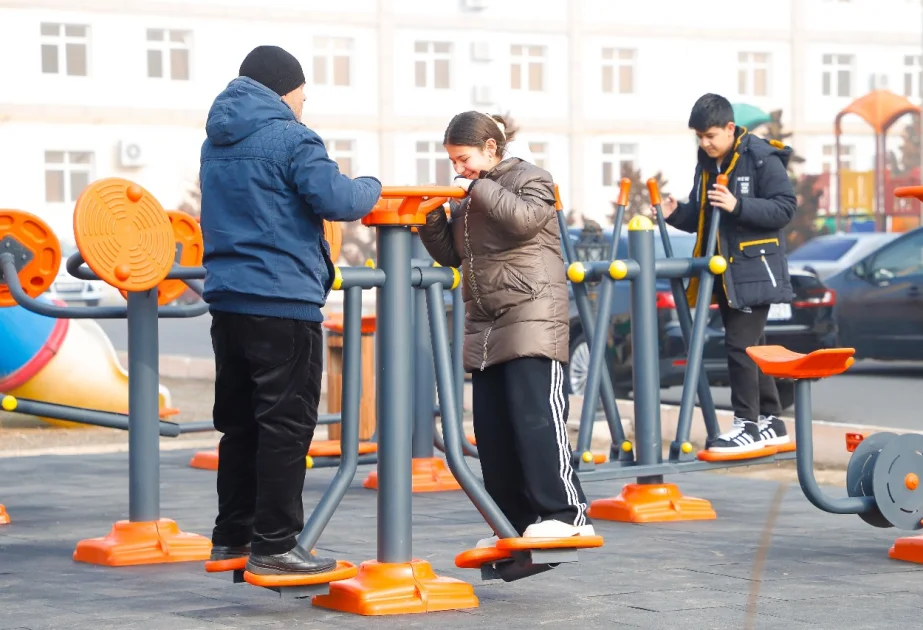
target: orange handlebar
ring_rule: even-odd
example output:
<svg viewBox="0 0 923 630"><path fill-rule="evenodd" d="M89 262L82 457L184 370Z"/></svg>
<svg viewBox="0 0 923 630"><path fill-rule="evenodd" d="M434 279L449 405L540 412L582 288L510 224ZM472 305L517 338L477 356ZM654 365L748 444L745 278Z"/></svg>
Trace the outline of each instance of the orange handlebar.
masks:
<svg viewBox="0 0 923 630"><path fill-rule="evenodd" d="M662 200L657 181L653 177L647 181L647 185L650 197L651 205L656 206L661 205Z"/></svg>
<svg viewBox="0 0 923 630"><path fill-rule="evenodd" d="M422 186L388 187L382 187L381 198L387 199L406 198L438 197L449 198L462 198L467 194L462 189L452 186Z"/></svg>
<svg viewBox="0 0 923 630"><path fill-rule="evenodd" d="M620 182L619 197L618 195L617 205L620 206L627 207L629 203L630 198L631 180L628 178L622 178Z"/></svg>
<svg viewBox="0 0 923 630"><path fill-rule="evenodd" d="M915 198L923 202L923 186L908 186L906 187L900 187L895 189L894 194L896 198Z"/></svg>
<svg viewBox="0 0 923 630"><path fill-rule="evenodd" d="M726 174L719 174L716 179L716 183L723 186L727 187L729 180Z"/></svg>

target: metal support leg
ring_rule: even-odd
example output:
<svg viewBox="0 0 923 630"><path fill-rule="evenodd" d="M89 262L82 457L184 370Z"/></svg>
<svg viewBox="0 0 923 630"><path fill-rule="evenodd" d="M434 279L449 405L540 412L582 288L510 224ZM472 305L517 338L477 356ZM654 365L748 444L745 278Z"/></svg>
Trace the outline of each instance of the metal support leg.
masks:
<svg viewBox="0 0 923 630"><path fill-rule="evenodd" d="M150 522L160 519L159 490L159 381L158 306L156 289L143 292L130 292L128 298L129 412L129 520L133 522Z"/></svg>

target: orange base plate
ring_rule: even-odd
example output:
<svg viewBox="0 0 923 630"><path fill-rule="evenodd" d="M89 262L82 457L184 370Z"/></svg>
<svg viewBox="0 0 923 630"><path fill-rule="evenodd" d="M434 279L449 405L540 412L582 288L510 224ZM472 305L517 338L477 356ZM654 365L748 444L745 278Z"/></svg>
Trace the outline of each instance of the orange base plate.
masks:
<svg viewBox="0 0 923 630"><path fill-rule="evenodd" d="M445 461L439 458L414 458L412 462L412 491L416 493L429 492L455 491L462 488L447 467ZM378 490L378 472L373 469L363 483L363 488Z"/></svg>
<svg viewBox="0 0 923 630"><path fill-rule="evenodd" d="M683 496L676 484L629 484L624 486L620 495L616 498L595 500L590 504L589 517L601 520L638 523L698 520L712 520L717 517L708 500Z"/></svg>
<svg viewBox="0 0 923 630"><path fill-rule="evenodd" d="M248 561L248 557L241 557L227 560L207 561L205 564L205 571L209 573L227 572L229 571L242 570L245 568Z"/></svg>
<svg viewBox="0 0 923 630"><path fill-rule="evenodd" d="M328 594L315 596L312 601L315 606L338 611L368 616L408 614L476 608L479 602L471 585L459 580L436 576L428 562L420 560L413 560L407 563L383 563L368 561L361 564L356 577L332 583Z"/></svg>
<svg viewBox="0 0 923 630"><path fill-rule="evenodd" d="M194 468L217 471L218 467L218 452L216 448L214 451L200 451L194 454L189 465Z"/></svg>
<svg viewBox="0 0 923 630"><path fill-rule="evenodd" d="M697 457L700 460L709 462L732 461L738 461L766 457L782 453L792 452L796 450L796 445L793 441L785 444L773 446L768 446L757 450L745 452L715 452L704 450L698 452Z"/></svg>
<svg viewBox="0 0 923 630"><path fill-rule="evenodd" d="M250 584L266 588L278 588L320 585L355 577L358 573L358 567L346 561L338 561L336 568L327 572L314 574L296 575L258 575L245 571L243 575L245 581Z"/></svg>
<svg viewBox="0 0 923 630"><path fill-rule="evenodd" d="M476 439L474 435L467 435L466 438L469 443L474 446L476 446Z"/></svg>
<svg viewBox="0 0 923 630"><path fill-rule="evenodd" d="M0 525L9 524L11 521L9 516L4 507L1 503L0 505Z"/></svg>
<svg viewBox="0 0 923 630"><path fill-rule="evenodd" d="M891 559L923 564L923 536L916 536L912 537L905 537L897 539L890 549L888 554Z"/></svg>
<svg viewBox="0 0 923 630"><path fill-rule="evenodd" d="M78 542L72 558L76 561L107 566L123 566L209 560L211 552L211 542L207 537L181 532L175 522L169 519L160 519L159 521L145 522L117 521L107 536L100 538L89 539Z"/></svg>
<svg viewBox="0 0 923 630"><path fill-rule="evenodd" d="M308 455L312 457L341 457L341 445L339 440L324 440L322 441L316 441L312 443L309 449ZM360 442L358 453L361 455L376 453L378 449L378 445L374 442Z"/></svg>

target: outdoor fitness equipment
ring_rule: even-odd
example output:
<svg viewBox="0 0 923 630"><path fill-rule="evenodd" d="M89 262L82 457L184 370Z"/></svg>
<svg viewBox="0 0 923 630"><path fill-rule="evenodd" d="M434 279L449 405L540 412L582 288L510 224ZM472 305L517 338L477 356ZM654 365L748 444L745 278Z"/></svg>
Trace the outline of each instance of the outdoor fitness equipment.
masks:
<svg viewBox="0 0 923 630"><path fill-rule="evenodd" d="M626 485L618 498L596 500L591 503L589 514L593 519L636 522L714 519L716 515L708 501L683 496L676 485L663 483L663 475L689 471L768 463L794 457L792 444L739 454L717 454L702 450L695 456L688 440L696 390L702 395L701 363L707 312L710 306L714 277L724 272L728 263L721 255L680 259L671 257L655 261L653 223L646 216L636 216L628 224L629 260L571 264L568 275L574 283L580 283L609 275L610 280L631 280L631 304L635 445L625 442L621 445L624 452L636 451L637 457L632 461L619 460L598 466L593 465L593 455L586 449L581 455L585 468L579 474L584 481L637 477L637 483ZM657 277L673 280L674 294L682 292L681 278L692 277L698 280L695 318L690 318L684 295L676 301L680 320L687 319L688 359L684 383L684 393L676 439L668 460L664 463L661 444L659 355L655 287ZM594 395L603 365L604 342L599 340L591 346L587 398ZM671 254L660 207L661 199L656 180L649 180L648 185L652 205L656 208L667 255ZM705 252L714 252L721 216L716 212L712 217ZM609 324L611 299L600 298L596 327ZM593 420L591 402L585 403L581 429ZM717 421L707 428L710 436L718 434Z"/></svg>
<svg viewBox="0 0 923 630"><path fill-rule="evenodd" d="M147 190L125 179L111 178L92 183L79 195L74 212L74 233L79 252L67 261L68 272L83 279L100 279L128 293L128 307L60 307L35 299L52 284L60 266L60 244L50 228L35 216L15 211L0 211L0 267L6 288L0 286L0 305L18 304L31 311L54 318L128 318L129 351L129 412L127 420L121 415L54 406L62 419L129 429L129 519L117 522L107 537L79 541L73 556L76 561L112 566L203 560L209 557L211 543L207 538L181 532L174 521L160 517L159 492L159 437L166 423L159 422L158 317L194 317L206 312L206 304L157 308L172 299L161 283L165 280L202 277L202 269L174 266L179 239L167 213ZM7 396L3 407L24 410L17 401ZM81 268L84 259L92 272Z"/></svg>

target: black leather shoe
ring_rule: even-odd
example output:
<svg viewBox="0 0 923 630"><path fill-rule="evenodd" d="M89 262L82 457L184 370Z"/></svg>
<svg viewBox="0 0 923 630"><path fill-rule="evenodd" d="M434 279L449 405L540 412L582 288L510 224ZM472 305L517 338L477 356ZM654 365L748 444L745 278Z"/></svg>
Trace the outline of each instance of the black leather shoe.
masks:
<svg viewBox="0 0 923 630"><path fill-rule="evenodd" d="M211 552L210 561L219 561L235 559L249 556L251 548L249 544L242 546L231 547L229 546L213 546Z"/></svg>
<svg viewBox="0 0 923 630"><path fill-rule="evenodd" d="M303 551L298 546L292 550L283 554L269 555L261 555L251 554L246 567L246 571L258 575L314 574L330 571L336 567L336 560L314 556Z"/></svg>

